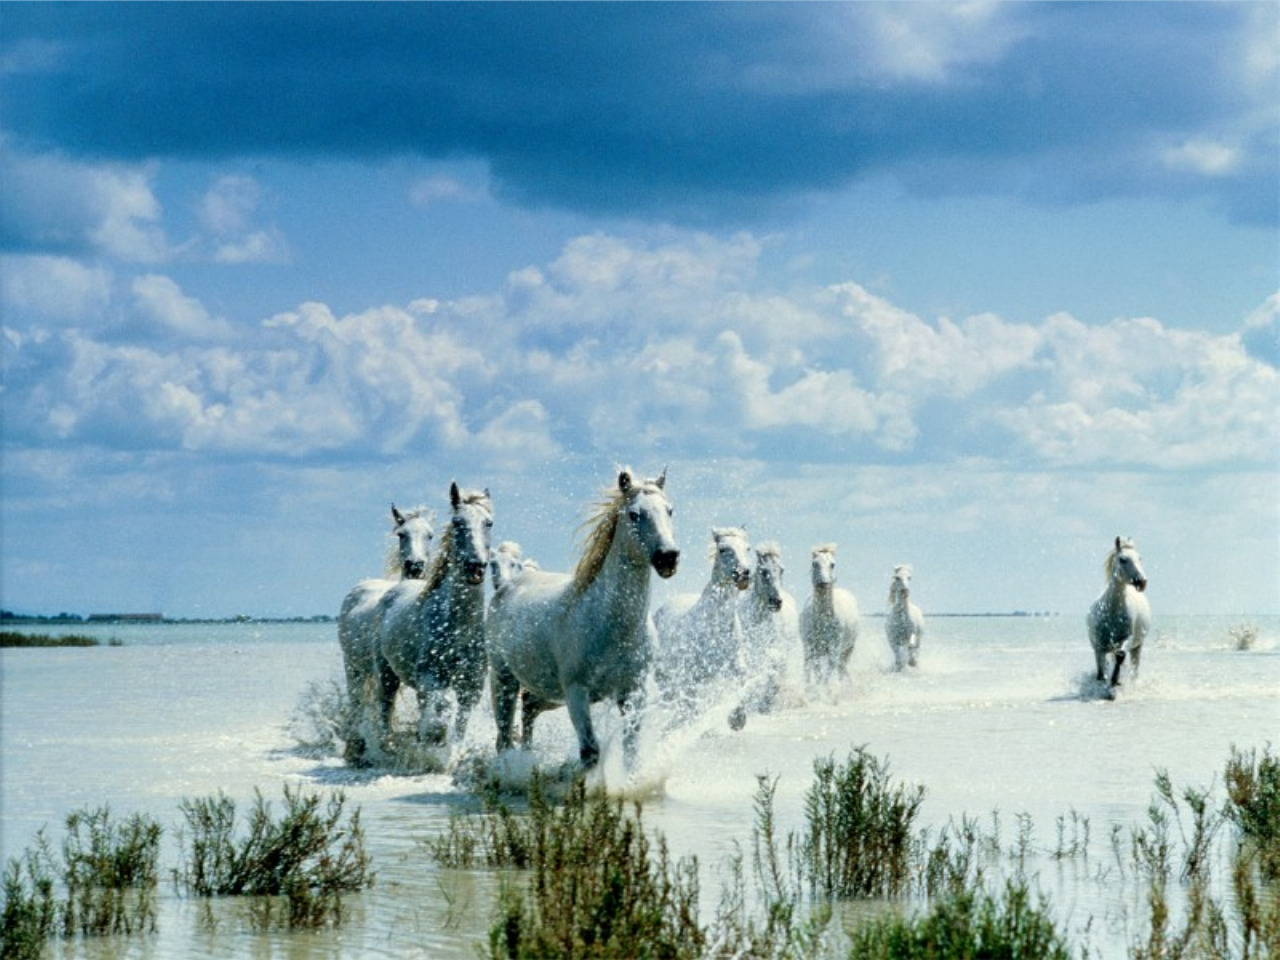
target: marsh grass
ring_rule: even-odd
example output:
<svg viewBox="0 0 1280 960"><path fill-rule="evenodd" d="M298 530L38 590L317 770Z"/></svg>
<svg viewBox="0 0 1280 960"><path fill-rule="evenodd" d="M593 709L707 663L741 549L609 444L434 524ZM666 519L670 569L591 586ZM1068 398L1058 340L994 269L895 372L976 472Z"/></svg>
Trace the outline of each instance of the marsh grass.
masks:
<svg viewBox="0 0 1280 960"><path fill-rule="evenodd" d="M639 805L628 811L622 801L589 791L579 780L558 807L545 802L541 790L532 791L528 815L523 825L498 809L491 812L475 843L487 862L527 870L527 884L505 883L499 904L499 915L489 933L489 954L494 957L615 957L620 956L699 957L705 940L697 919L699 895L696 858L672 861L664 838L650 839L643 826ZM452 850L463 863L473 854L454 839Z"/></svg>
<svg viewBox="0 0 1280 960"><path fill-rule="evenodd" d="M805 797L804 808L807 828L799 848L802 872L814 892L831 898L892 897L905 893L911 879L911 858L914 823L924 798L924 787L911 788L890 782L888 761L875 758L862 747L854 749L843 764L837 765L833 758L818 758L814 764L815 779Z"/></svg>
<svg viewBox="0 0 1280 960"><path fill-rule="evenodd" d="M22 856L8 860L4 873L3 933L0 937L0 958L40 957L47 938L147 933L155 930L159 848L162 829L157 822L138 814L122 822L113 820L108 807L73 811L65 820L66 831L59 856L43 830Z"/></svg>
<svg viewBox="0 0 1280 960"><path fill-rule="evenodd" d="M1224 774L1227 793L1225 816L1236 828L1246 855L1256 858L1262 877L1269 882L1280 880L1280 759L1272 755L1268 744L1259 758L1255 749L1246 753L1233 747Z"/></svg>
<svg viewBox="0 0 1280 960"><path fill-rule="evenodd" d="M1032 958L1039 960L1067 960L1073 955L1068 942L1055 925L1049 903L1043 895L1034 898L1027 879L1019 877L1008 880L999 894L980 889L958 889L935 901L928 911L916 916L877 920L857 927L852 934L853 943L847 955L852 960L911 960L915 958L1005 960Z"/></svg>
<svg viewBox="0 0 1280 960"><path fill-rule="evenodd" d="M184 858L182 869L175 871L176 883L198 897L245 896L259 897L251 912L255 926L300 928L336 925L343 919L342 894L366 888L373 880L358 809L344 819L344 797L340 790L327 798L284 787L284 811L279 819L273 817L270 805L257 790L243 830L239 832L234 801L222 794L183 801L180 807L188 828L183 840Z"/></svg>
<svg viewBox="0 0 1280 960"><path fill-rule="evenodd" d="M100 645L100 641L94 637L73 634L54 636L39 634L28 634L16 631L0 631L0 648L72 647L91 647ZM121 644L117 641L112 641L110 645L117 646Z"/></svg>

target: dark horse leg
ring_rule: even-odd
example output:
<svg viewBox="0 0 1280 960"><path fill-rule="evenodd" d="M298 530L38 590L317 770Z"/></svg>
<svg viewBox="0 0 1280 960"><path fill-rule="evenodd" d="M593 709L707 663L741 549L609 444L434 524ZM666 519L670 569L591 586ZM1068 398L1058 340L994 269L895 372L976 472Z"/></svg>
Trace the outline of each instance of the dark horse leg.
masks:
<svg viewBox="0 0 1280 960"><path fill-rule="evenodd" d="M1126 658L1126 654L1123 648L1115 650L1114 657L1114 663L1110 681L1110 686L1115 687L1120 685L1120 676L1122 668Z"/></svg>
<svg viewBox="0 0 1280 960"><path fill-rule="evenodd" d="M509 749L513 746L513 730L517 697L520 691L518 681L513 673L504 665L492 663L490 676L491 682L493 711L497 728L496 748L499 752Z"/></svg>
<svg viewBox="0 0 1280 960"><path fill-rule="evenodd" d="M553 706L523 688L520 692L521 718L521 746L526 749L531 749L534 725L536 718L543 712Z"/></svg>

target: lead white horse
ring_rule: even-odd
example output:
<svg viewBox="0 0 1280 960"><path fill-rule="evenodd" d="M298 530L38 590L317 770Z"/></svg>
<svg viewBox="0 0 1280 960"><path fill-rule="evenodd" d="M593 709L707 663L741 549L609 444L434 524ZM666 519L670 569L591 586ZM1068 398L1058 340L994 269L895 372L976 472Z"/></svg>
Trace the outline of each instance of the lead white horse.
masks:
<svg viewBox="0 0 1280 960"><path fill-rule="evenodd" d="M836 585L836 544L829 543L816 546L811 550L811 577L812 591L800 616L800 630L804 655L806 678L810 683L827 683L835 677L848 679L847 667L859 634L859 610L854 594Z"/></svg>
<svg viewBox="0 0 1280 960"><path fill-rule="evenodd" d="M739 616L742 626L741 662L746 675L746 690L738 708L731 718L731 725L738 729L744 724L748 713L767 713L772 707L785 680L787 663L800 644L799 609L795 599L783 586L784 567L780 546L775 542L769 541L755 545L755 560L750 589L740 600Z"/></svg>
<svg viewBox="0 0 1280 960"><path fill-rule="evenodd" d="M416 691L420 710L418 739L427 743L443 743L448 730L441 718L446 708L445 695L451 689L456 699L453 736L456 743L464 735L469 714L482 693L486 666L484 638L484 577L489 556L493 509L488 491L461 490L455 482L450 487L451 516L438 552L423 580L400 581L381 599L381 624L372 671L362 684L366 705L371 696L375 701L380 735L386 735L397 691L404 684Z"/></svg>
<svg viewBox="0 0 1280 960"><path fill-rule="evenodd" d="M679 554L671 524L671 507L665 493L665 472L655 480L638 480L624 468L588 523L583 551L572 574L529 570L496 594L489 610L488 639L498 751L512 746L515 705L519 693L522 712L521 744L531 746L535 718L541 711L565 704L578 739L580 762L589 769L599 761L600 749L590 714L591 704L608 699L616 703L624 716L624 745L629 763L633 763L638 729L637 709L651 662L654 632L649 612L650 570L667 579L676 572Z"/></svg>
<svg viewBox="0 0 1280 960"><path fill-rule="evenodd" d="M1148 583L1134 540L1117 536L1104 564L1107 586L1090 608L1087 622L1096 662L1096 681L1107 683L1109 692L1120 685L1120 676L1127 654L1132 657L1131 676L1136 680L1143 642L1150 626L1151 616L1149 602L1144 594ZM1112 669L1107 673L1108 660Z"/></svg>
<svg viewBox="0 0 1280 960"><path fill-rule="evenodd" d="M924 632L924 617L919 607L910 600L910 591L912 568L910 564L898 564L893 571L888 598L889 608L885 623L886 637L894 656L895 670L901 671L907 666L916 666L921 642Z"/></svg>
<svg viewBox="0 0 1280 960"><path fill-rule="evenodd" d="M421 580L431 559L431 547L434 534L430 512L424 509L402 512L392 503L392 544L388 552L384 577L365 579L356 584L343 600L337 622L339 642L343 657L348 696L348 709L353 720L359 716L365 679L373 675L377 640L381 625L381 599L401 580ZM361 762L367 746L358 724L353 723L346 739L346 755L349 762Z"/></svg>
<svg viewBox="0 0 1280 960"><path fill-rule="evenodd" d="M688 720L697 712L697 694L708 685L741 673L739 658L742 639L742 628L738 613L738 595L749 588L751 580L751 553L745 529L738 527L712 527L710 555L712 564L709 580L700 593L680 593L671 598L654 613L654 621L659 640L659 657L655 673L658 686L681 720Z"/></svg>

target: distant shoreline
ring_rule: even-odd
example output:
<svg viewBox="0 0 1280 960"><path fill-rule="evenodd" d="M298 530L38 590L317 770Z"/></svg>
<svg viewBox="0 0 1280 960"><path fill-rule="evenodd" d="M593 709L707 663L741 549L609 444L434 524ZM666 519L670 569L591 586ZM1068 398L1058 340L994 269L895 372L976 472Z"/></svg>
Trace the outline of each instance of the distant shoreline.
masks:
<svg viewBox="0 0 1280 960"><path fill-rule="evenodd" d="M189 624L247 624L330 623L337 621L333 615L321 615L290 617L261 617L239 616L216 618L170 618L162 615L148 616L144 618L128 614L96 614L85 616L70 614L46 615L23 615L2 611L0 615L0 626L139 626Z"/></svg>

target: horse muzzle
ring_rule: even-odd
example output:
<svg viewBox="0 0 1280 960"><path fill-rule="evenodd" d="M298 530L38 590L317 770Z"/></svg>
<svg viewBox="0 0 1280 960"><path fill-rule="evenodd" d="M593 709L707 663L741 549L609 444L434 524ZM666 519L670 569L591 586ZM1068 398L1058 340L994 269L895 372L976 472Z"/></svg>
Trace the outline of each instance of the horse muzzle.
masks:
<svg viewBox="0 0 1280 960"><path fill-rule="evenodd" d="M1133 581L1133 586L1140 592L1145 592L1147 585L1147 580L1145 579L1137 579Z"/></svg>
<svg viewBox="0 0 1280 960"><path fill-rule="evenodd" d="M777 613L782 609L783 603L781 598L770 598L766 605L769 611Z"/></svg>
<svg viewBox="0 0 1280 960"><path fill-rule="evenodd" d="M651 564L660 577L667 580L677 572L679 550L656 550L651 557Z"/></svg>
<svg viewBox="0 0 1280 960"><path fill-rule="evenodd" d="M739 591L747 590L750 585L750 571L746 570L741 570L734 573L733 582Z"/></svg>
<svg viewBox="0 0 1280 960"><path fill-rule="evenodd" d="M479 585L483 583L485 574L485 564L481 563L467 563L464 568L464 577L467 583L471 585Z"/></svg>
<svg viewBox="0 0 1280 960"><path fill-rule="evenodd" d="M423 579L426 571L426 563L419 561L410 561L403 564L403 579Z"/></svg>

